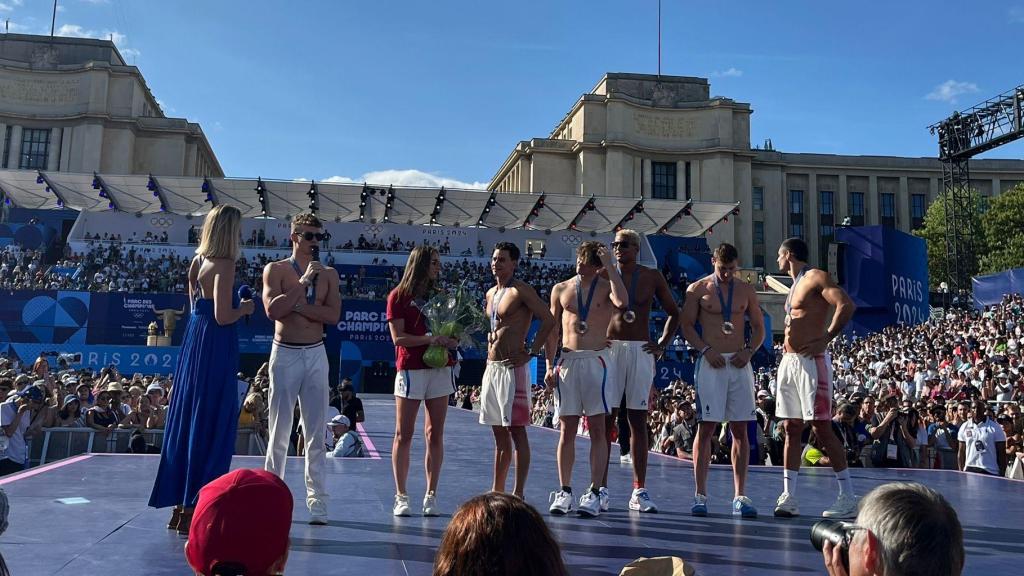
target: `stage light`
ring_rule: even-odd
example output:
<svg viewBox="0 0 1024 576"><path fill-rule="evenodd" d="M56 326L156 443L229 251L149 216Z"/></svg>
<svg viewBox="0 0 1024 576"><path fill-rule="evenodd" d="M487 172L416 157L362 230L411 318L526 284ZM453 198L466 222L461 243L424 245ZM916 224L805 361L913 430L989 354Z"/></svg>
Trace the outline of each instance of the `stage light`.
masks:
<svg viewBox="0 0 1024 576"><path fill-rule="evenodd" d="M692 214L692 212L690 208L688 207L686 208L684 208L682 212L684 216L691 216Z"/></svg>
<svg viewBox="0 0 1024 576"><path fill-rule="evenodd" d="M94 179L92 180L92 184L91 184L93 189L101 189L101 184L100 180L98 176L94 176Z"/></svg>
<svg viewBox="0 0 1024 576"><path fill-rule="evenodd" d="M713 234L713 227L709 227L707 231L707 234Z"/></svg>
<svg viewBox="0 0 1024 576"><path fill-rule="evenodd" d="M37 184L42 184L46 181L45 180L40 172L39 176L38 174L36 180Z"/></svg>
<svg viewBox="0 0 1024 576"><path fill-rule="evenodd" d="M114 203L112 201L108 203L108 209L114 209L115 207Z"/></svg>
<svg viewBox="0 0 1024 576"><path fill-rule="evenodd" d="M59 208L63 208L64 206L64 202L59 197L57 200L57 205Z"/></svg>
<svg viewBox="0 0 1024 576"><path fill-rule="evenodd" d="M724 223L728 223L729 219L728 221L728 216L724 216L726 217L723 217L723 221Z"/></svg>
<svg viewBox="0 0 1024 576"><path fill-rule="evenodd" d="M740 214L740 210L739 207L737 207L733 209L731 213L734 215L738 215Z"/></svg>
<svg viewBox="0 0 1024 576"><path fill-rule="evenodd" d="M150 174L147 184L147 189L154 192L154 196L158 195L157 193L158 187L153 177Z"/></svg>

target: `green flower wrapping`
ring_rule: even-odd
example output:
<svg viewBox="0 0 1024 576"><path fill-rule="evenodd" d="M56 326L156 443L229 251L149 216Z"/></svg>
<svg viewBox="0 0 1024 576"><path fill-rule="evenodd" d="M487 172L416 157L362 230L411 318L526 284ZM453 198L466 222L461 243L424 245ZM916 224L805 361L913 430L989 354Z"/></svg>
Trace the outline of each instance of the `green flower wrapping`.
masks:
<svg viewBox="0 0 1024 576"><path fill-rule="evenodd" d="M428 327L433 335L440 335L457 339L460 346L469 348L478 346L478 342L471 337L475 334L489 330L489 321L483 310L463 284L453 290L438 293L427 302L422 311L426 319ZM448 348L441 346L430 346L424 354L424 362L430 367L439 368L448 365L449 353Z"/></svg>

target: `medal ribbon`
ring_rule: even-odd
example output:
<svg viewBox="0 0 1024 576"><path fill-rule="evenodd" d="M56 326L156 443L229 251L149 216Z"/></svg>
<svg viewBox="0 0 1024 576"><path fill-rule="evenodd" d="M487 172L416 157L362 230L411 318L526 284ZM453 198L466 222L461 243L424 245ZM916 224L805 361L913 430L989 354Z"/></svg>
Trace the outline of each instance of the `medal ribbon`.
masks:
<svg viewBox="0 0 1024 576"><path fill-rule="evenodd" d="M497 312L501 299L502 299L514 280L514 276L505 287L497 291L492 299L490 326L491 324L491 332L496 331L498 316Z"/></svg>
<svg viewBox="0 0 1024 576"><path fill-rule="evenodd" d="M627 311L632 311L634 302L635 291L640 271L639 268L635 268L631 275L631 283L627 290L628 300ZM619 273L621 277L622 275L621 267L620 269L617 265L616 269Z"/></svg>
<svg viewBox="0 0 1024 576"><path fill-rule="evenodd" d="M315 283L311 283L309 287L307 287L306 292L306 299L308 304L313 304L315 301ZM289 261L297 275L301 278L303 274L299 266L294 258L289 258Z"/></svg>
<svg viewBox="0 0 1024 576"><path fill-rule="evenodd" d="M588 297L585 306L583 302L581 277L577 274L576 279L577 301L579 321L582 323L586 321L595 291L596 285L599 279L596 275L591 282Z"/></svg>
<svg viewBox="0 0 1024 576"><path fill-rule="evenodd" d="M791 304L791 299L797 285L805 274L811 267L805 266L795 278L792 286L789 292L784 306L786 314L786 316L790 316L792 307Z"/></svg>
<svg viewBox="0 0 1024 576"><path fill-rule="evenodd" d="M713 280L720 303L722 308L723 324L727 322L731 323L731 316L735 283L735 279L732 279L729 283L729 293L728 302L724 299L718 276L717 274L713 276Z"/></svg>

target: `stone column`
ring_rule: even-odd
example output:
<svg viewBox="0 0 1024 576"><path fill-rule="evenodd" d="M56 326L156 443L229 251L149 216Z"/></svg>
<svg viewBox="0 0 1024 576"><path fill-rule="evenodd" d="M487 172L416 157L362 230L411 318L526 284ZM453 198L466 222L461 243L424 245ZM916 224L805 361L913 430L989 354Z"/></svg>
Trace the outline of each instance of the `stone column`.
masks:
<svg viewBox="0 0 1024 576"><path fill-rule="evenodd" d="M21 147L22 131L22 127L19 125L13 125L11 133L9 153L8 154L8 169L19 169L19 159Z"/></svg>
<svg viewBox="0 0 1024 576"><path fill-rule="evenodd" d="M63 129L59 127L55 127L51 129L48 153L47 171L55 171L59 170L62 135Z"/></svg>
<svg viewBox="0 0 1024 576"><path fill-rule="evenodd" d="M878 225L880 221L880 217L878 209L879 203L879 195L877 177L876 175L869 175L869 181L868 192L865 197L864 207L865 213L865 225Z"/></svg>
<svg viewBox="0 0 1024 576"><path fill-rule="evenodd" d="M899 188L897 196L896 215L897 218L896 229L909 233L911 231L910 220L910 197L908 183L908 178L905 176L899 176Z"/></svg>

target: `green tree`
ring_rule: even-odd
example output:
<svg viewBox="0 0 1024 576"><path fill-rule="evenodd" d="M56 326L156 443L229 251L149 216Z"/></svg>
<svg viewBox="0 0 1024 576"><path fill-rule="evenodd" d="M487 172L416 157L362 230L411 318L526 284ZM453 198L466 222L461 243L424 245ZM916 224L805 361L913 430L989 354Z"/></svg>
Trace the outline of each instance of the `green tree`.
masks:
<svg viewBox="0 0 1024 576"><path fill-rule="evenodd" d="M984 236L988 240L985 251L980 254L980 273L992 273L1014 268L1024 267L1024 184L1018 184L1015 188L989 199L987 209L981 218Z"/></svg>
<svg viewBox="0 0 1024 576"><path fill-rule="evenodd" d="M926 240L930 281L934 287L947 280L946 253L946 219L944 202L948 192L943 192L928 208L921 228L917 229L912 233ZM976 191L971 190L972 204L976 209L971 216L974 221L974 228L979 236L983 233L981 214L983 205L981 196ZM983 238L975 238L975 254L980 257L981 253L986 252L986 245ZM972 274L978 271L978 260L967 263Z"/></svg>

